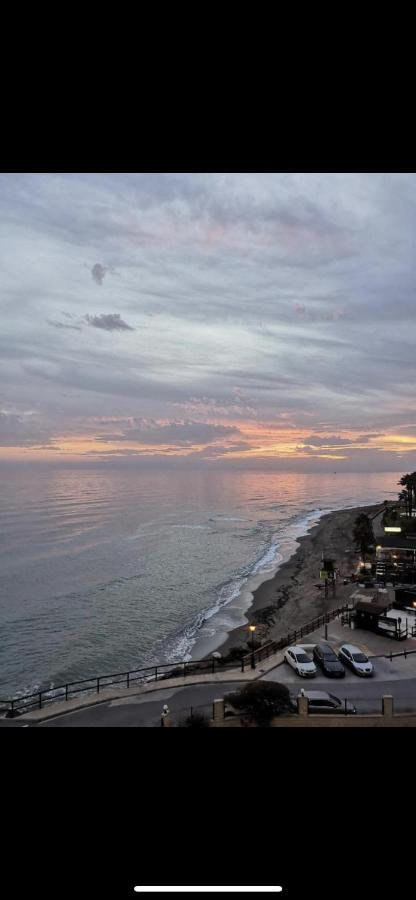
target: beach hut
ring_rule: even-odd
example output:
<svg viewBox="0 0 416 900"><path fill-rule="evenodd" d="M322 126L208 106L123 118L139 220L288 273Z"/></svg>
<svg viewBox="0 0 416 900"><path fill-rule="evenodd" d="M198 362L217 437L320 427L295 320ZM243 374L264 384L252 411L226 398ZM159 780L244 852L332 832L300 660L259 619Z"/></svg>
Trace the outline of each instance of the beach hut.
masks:
<svg viewBox="0 0 416 900"><path fill-rule="evenodd" d="M392 616L387 616L387 613L393 606L388 594L382 595L378 593L371 598L359 598L356 603L354 613L355 627L370 630L393 638L399 640L406 637L406 631L401 629L401 620Z"/></svg>

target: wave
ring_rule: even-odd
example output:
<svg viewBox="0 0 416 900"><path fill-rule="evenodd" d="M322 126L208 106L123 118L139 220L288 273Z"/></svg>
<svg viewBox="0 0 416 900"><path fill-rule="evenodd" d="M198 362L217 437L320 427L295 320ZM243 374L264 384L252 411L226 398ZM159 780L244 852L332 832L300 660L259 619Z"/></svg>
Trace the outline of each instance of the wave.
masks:
<svg viewBox="0 0 416 900"><path fill-rule="evenodd" d="M264 573L276 572L286 557L288 558L296 549L296 538L302 536L307 533L314 523L318 524L319 518L331 510L319 508L293 517L293 521L286 522L279 529L279 534L271 536L267 549L263 550L259 558L253 561L245 568L236 573L232 577L217 588L217 594L213 604L195 615L183 626L160 641L155 648L155 652L162 655L165 661L173 663L192 659L191 652L204 625L240 596L242 589L247 583L251 577ZM283 542L289 552L285 554L280 553ZM234 627L230 621L230 628Z"/></svg>
<svg viewBox="0 0 416 900"><path fill-rule="evenodd" d="M208 526L204 525L181 524L180 524L177 524L169 526L174 529L181 529L202 530L208 530Z"/></svg>

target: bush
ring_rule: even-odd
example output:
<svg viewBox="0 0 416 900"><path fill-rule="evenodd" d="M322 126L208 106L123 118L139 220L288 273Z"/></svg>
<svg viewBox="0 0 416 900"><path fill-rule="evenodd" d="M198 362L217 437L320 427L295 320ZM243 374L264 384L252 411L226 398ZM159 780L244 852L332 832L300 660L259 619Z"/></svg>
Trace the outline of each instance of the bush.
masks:
<svg viewBox="0 0 416 900"><path fill-rule="evenodd" d="M223 658L223 661L226 662L241 661L242 658L247 655L248 651L247 646L241 646L237 647L234 647L230 649L226 657Z"/></svg>
<svg viewBox="0 0 416 900"><path fill-rule="evenodd" d="M289 691L286 685L278 683L261 681L247 684L237 692L227 695L224 700L235 709L248 716L260 727L268 727L272 718L288 712L292 710Z"/></svg>
<svg viewBox="0 0 416 900"><path fill-rule="evenodd" d="M198 728L204 728L209 727L209 719L204 715L200 713L193 713L184 719L179 723L179 727Z"/></svg>

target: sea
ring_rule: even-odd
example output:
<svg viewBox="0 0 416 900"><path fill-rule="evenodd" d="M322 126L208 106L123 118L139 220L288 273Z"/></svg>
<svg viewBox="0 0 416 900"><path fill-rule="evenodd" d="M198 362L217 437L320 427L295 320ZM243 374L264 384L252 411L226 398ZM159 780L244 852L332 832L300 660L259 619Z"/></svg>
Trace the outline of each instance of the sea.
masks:
<svg viewBox="0 0 416 900"><path fill-rule="evenodd" d="M153 664L201 658L219 648L231 629L247 622L252 591L296 551L298 537L305 534L328 511L377 502L397 496L398 473L320 474L272 473L262 471L71 469L21 466L0 471L0 699L98 675L108 675Z"/></svg>

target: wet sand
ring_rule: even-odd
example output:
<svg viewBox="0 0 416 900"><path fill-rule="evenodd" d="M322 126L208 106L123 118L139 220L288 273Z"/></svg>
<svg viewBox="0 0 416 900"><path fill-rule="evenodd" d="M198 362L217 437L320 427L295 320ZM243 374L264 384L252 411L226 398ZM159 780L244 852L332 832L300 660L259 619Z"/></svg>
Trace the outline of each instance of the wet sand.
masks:
<svg viewBox="0 0 416 900"><path fill-rule="evenodd" d="M371 516L383 509L383 503L375 505L336 511L325 515L305 536L298 538L299 547L292 557L280 567L274 577L263 582L253 593L253 604L246 614L249 621L257 626L256 637L263 642L268 639L279 639L292 629L305 624L317 616L347 602L353 590L352 584L343 585L343 578L355 572L358 561L358 555L354 548L352 533L354 522L359 513L365 513ZM323 584L320 590L316 586L320 583L320 573L323 555L334 560L339 573L334 594L330 586L326 599ZM244 644L248 639L248 630L246 625L232 630L220 648L221 655L225 657L231 648Z"/></svg>

